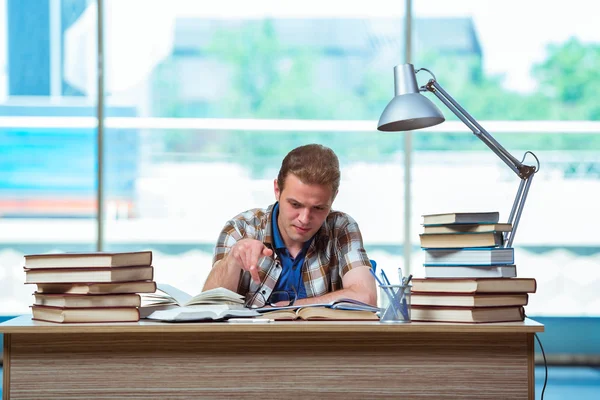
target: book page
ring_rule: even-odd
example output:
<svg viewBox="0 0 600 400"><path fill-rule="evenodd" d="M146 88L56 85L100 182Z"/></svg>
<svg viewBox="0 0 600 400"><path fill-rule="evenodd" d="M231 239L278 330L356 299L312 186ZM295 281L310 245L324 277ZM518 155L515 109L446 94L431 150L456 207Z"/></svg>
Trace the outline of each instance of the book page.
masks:
<svg viewBox="0 0 600 400"><path fill-rule="evenodd" d="M244 304L244 296L230 290L222 287L211 289L200 293L192 297L186 301L185 305L204 304Z"/></svg>
<svg viewBox="0 0 600 400"><path fill-rule="evenodd" d="M158 283L157 288L171 297L178 305L183 306L193 297L185 292L170 285L166 284Z"/></svg>

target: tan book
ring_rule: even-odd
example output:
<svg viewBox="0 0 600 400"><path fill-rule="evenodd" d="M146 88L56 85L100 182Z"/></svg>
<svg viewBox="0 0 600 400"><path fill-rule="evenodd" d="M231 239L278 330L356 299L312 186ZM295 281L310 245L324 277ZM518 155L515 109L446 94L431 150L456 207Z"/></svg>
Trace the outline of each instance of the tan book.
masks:
<svg viewBox="0 0 600 400"><path fill-rule="evenodd" d="M55 268L114 267L141 266L148 266L152 264L152 251L141 251L139 252L126 252L112 253L104 252L82 253L71 253L39 254L25 255L25 268L31 269L44 268L42 269Z"/></svg>
<svg viewBox="0 0 600 400"><path fill-rule="evenodd" d="M63 323L81 323L104 322L134 322L139 321L139 313L137 308L133 307L88 308L66 308L42 306L33 305L32 308L33 320Z"/></svg>
<svg viewBox="0 0 600 400"><path fill-rule="evenodd" d="M480 323L493 322L515 322L524 320L524 308L519 306L507 307L492 307L470 308L437 307L431 306L413 306L411 308L411 320L415 321L434 322Z"/></svg>
<svg viewBox="0 0 600 400"><path fill-rule="evenodd" d="M411 282L412 284L412 292L443 292L466 293L535 293L537 286L535 278L460 278L456 279L452 278L413 278Z"/></svg>
<svg viewBox="0 0 600 400"><path fill-rule="evenodd" d="M101 268L76 268L54 269L39 269L25 270L26 274L26 283L60 283L113 282L122 282L140 280L151 280L153 277L153 266L144 266L142 267Z"/></svg>
<svg viewBox="0 0 600 400"><path fill-rule="evenodd" d="M124 293L154 293L156 290L156 282L148 280L149 281L135 281L127 282L105 283L37 283L37 293L81 294L96 295L101 294Z"/></svg>
<svg viewBox="0 0 600 400"><path fill-rule="evenodd" d="M420 239L421 247L426 248L463 248L467 247L471 248L476 247L497 247L503 245L503 234L498 232L487 232L461 233L424 234L420 234Z"/></svg>
<svg viewBox="0 0 600 400"><path fill-rule="evenodd" d="M454 213L428 214L423 216L423 225L455 224L474 224L495 223L499 223L499 212L456 212Z"/></svg>
<svg viewBox="0 0 600 400"><path fill-rule="evenodd" d="M73 308L115 307L139 307L141 303L140 295L136 294L112 294L90 295L66 294L46 294L34 293L35 301L34 305Z"/></svg>
<svg viewBox="0 0 600 400"><path fill-rule="evenodd" d="M446 293L428 293L416 292L411 294L411 304L415 306L436 306L459 307L489 307L512 306L525 306L528 302L528 296L526 293L508 294L468 294Z"/></svg>
<svg viewBox="0 0 600 400"><path fill-rule="evenodd" d="M304 320L379 320L379 317L375 313L370 311L354 310L337 309L326 307L309 307L311 306L294 309L283 309L272 311L263 312L260 318L279 320L295 320L299 319Z"/></svg>
<svg viewBox="0 0 600 400"><path fill-rule="evenodd" d="M423 226L423 234L429 234L454 233L464 233L487 232L508 232L512 231L512 225L508 223L501 223L497 224L458 224L436 225Z"/></svg>

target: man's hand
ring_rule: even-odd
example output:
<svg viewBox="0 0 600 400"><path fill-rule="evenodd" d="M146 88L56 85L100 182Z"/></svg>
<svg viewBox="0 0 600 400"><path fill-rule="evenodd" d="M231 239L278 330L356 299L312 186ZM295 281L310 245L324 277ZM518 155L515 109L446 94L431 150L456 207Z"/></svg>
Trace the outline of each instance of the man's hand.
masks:
<svg viewBox="0 0 600 400"><path fill-rule="evenodd" d="M255 283L260 283L260 279L257 266L259 258L265 256L269 257L273 255L273 251L265 246L261 241L253 239L242 239L235 244L231 249L227 257L227 262L228 268L241 269L249 272L252 278Z"/></svg>

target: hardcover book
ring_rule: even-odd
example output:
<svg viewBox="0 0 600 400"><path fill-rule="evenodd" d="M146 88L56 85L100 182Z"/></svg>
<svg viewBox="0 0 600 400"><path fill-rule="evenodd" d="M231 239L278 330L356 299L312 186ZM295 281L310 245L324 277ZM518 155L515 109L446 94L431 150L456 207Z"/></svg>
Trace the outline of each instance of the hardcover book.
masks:
<svg viewBox="0 0 600 400"><path fill-rule="evenodd" d="M466 233L460 232L458 233L424 234L420 234L420 239L421 247L426 248L463 248L486 247L495 247L503 245L503 234L499 232L484 232Z"/></svg>
<svg viewBox="0 0 600 400"><path fill-rule="evenodd" d="M416 292L411 294L411 304L414 306L434 306L457 307L488 307L511 306L525 306L528 302L528 294L524 293L508 293L496 294L492 293L478 294L442 293L423 293Z"/></svg>
<svg viewBox="0 0 600 400"><path fill-rule="evenodd" d="M425 266L424 269L426 278L511 278L517 276L516 267L515 265L502 265L498 266L494 265L490 266L453 266Z"/></svg>
<svg viewBox="0 0 600 400"><path fill-rule="evenodd" d="M434 265L460 265L467 266L506 265L514 264L514 248L497 248L470 248L454 249L450 248L442 249L424 249L425 257L424 266Z"/></svg>
<svg viewBox="0 0 600 400"><path fill-rule="evenodd" d="M152 251L143 251L141 252L130 252L108 253L104 252L82 253L71 253L39 254L25 255L25 268L31 269L44 268L42 269L57 268L114 267L141 266L148 266L152 264Z"/></svg>
<svg viewBox="0 0 600 400"><path fill-rule="evenodd" d="M444 292L467 293L535 293L537 286L535 278L468 278L462 279L441 278L437 279L433 278L412 278L412 292Z"/></svg>
<svg viewBox="0 0 600 400"><path fill-rule="evenodd" d="M508 223L500 223L496 224L457 224L435 225L428 225L423 227L423 233L426 234L453 233L464 233L487 232L508 232L512 231L512 225Z"/></svg>
<svg viewBox="0 0 600 400"><path fill-rule="evenodd" d="M423 225L454 224L478 224L487 223L494 224L499 222L499 212L456 212L454 213L428 214L423 216Z"/></svg>
<svg viewBox="0 0 600 400"><path fill-rule="evenodd" d="M110 322L137 322L139 319L139 313L137 307L114 307L92 308L68 308L33 305L32 308L33 319L41 321L64 323L87 323Z"/></svg>
<svg viewBox="0 0 600 400"><path fill-rule="evenodd" d="M154 293L157 287L154 281L146 280L148 281L134 281L110 283L37 283L37 293L49 294L53 293L68 294L85 294L92 295L118 293Z"/></svg>
<svg viewBox="0 0 600 400"><path fill-rule="evenodd" d="M442 322L475 323L504 322L515 322L524 320L524 308L519 306L509 307L497 307L465 308L440 307L430 306L412 306L411 313L411 319L415 321Z"/></svg>
<svg viewBox="0 0 600 400"><path fill-rule="evenodd" d="M25 283L73 283L102 282L120 282L142 280L152 280L153 276L153 266L141 266L143 267L97 268L88 267L84 268L65 268L35 269L25 269L26 277Z"/></svg>
<svg viewBox="0 0 600 400"><path fill-rule="evenodd" d="M48 294L34 293L35 301L34 305L49 306L71 308L115 307L139 307L141 304L140 296L137 294L102 294L98 295L62 294Z"/></svg>

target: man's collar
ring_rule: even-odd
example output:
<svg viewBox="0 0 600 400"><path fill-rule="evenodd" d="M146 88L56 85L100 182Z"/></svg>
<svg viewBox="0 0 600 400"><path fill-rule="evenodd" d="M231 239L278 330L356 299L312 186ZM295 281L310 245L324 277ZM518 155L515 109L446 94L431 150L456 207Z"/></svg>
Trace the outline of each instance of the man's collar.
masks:
<svg viewBox="0 0 600 400"><path fill-rule="evenodd" d="M271 217L272 235L273 241L272 241L274 248L279 249L285 249L286 246L280 233L277 221L279 212L279 203L275 203L272 212Z"/></svg>

